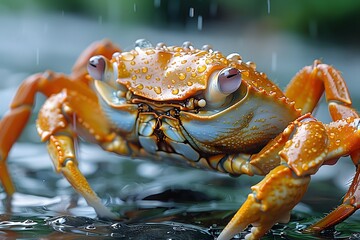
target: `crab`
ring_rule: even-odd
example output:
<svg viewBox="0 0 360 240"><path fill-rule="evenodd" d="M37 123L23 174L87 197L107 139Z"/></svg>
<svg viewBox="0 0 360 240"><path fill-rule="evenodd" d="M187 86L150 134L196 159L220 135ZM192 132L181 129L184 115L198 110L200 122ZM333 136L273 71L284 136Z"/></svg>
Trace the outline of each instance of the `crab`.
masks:
<svg viewBox="0 0 360 240"><path fill-rule="evenodd" d="M264 179L252 187L247 199L217 239L221 240L230 239L249 225L253 226L247 239L259 239L276 223L289 221L290 212L301 199L306 191L311 178L323 164L335 164L340 157L350 155L357 171L353 181L341 205L323 219L309 227L306 231L319 231L335 225L351 215L360 207L360 170L359 165L360 151L360 118L351 105L351 100L344 80L336 69L317 60L311 65L300 70L291 81L284 92L269 79L265 73L257 71L255 63L243 61L240 55L235 53L226 56L206 45L199 49L187 41L181 46L170 46L160 43L154 47L147 40L137 40L133 51L123 52L109 40L102 40L91 45L83 52L75 64L71 76L48 71L30 76L20 85L8 111L0 122L0 179L5 192L10 197L15 191L6 163L8 154L27 122L33 107L35 94L39 92L45 95L47 99L39 112L37 130L43 142L47 142L48 151L57 172L62 173L75 190L81 194L100 217L117 218L117 215L104 206L79 169L75 151L74 142L78 136L87 141L100 145L104 150L127 156L145 159L158 160L226 173L233 176L246 175L264 175ZM324 91L333 122L325 124L314 118L311 114Z"/></svg>

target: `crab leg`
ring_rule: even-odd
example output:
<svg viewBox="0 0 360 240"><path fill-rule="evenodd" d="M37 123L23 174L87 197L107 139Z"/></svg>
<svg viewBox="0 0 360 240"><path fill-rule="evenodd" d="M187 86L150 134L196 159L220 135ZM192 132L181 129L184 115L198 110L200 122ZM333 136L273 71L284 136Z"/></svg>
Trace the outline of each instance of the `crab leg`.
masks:
<svg viewBox="0 0 360 240"><path fill-rule="evenodd" d="M305 230L307 232L319 232L330 227L334 226L339 223L343 221L354 213L358 209L360 208L360 169L358 166L358 169L351 185L347 193L344 198L343 203L340 205L326 216L316 223L312 225Z"/></svg>
<svg viewBox="0 0 360 240"><path fill-rule="evenodd" d="M316 121L309 115L305 115L289 125L280 136L266 146L267 151L255 156L253 160L256 162L256 158L263 158L279 155L281 159L281 164L270 171L262 181L251 188L253 192L248 197L246 201L220 235L218 240L224 240L229 239L252 223L253 227L250 234L245 237L248 239L257 239L264 235L276 222L288 222L291 209L299 202L306 191L310 179L310 175L316 172L324 160L327 140L324 127L321 123ZM319 152L310 152L304 150L310 149L314 146L318 146ZM278 152L279 146L283 149Z"/></svg>
<svg viewBox="0 0 360 240"><path fill-rule="evenodd" d="M100 199L92 189L86 179L83 175L78 168L78 164L76 160L73 141L71 137L63 135L57 136L51 135L48 142L48 150L51 157L54 163L57 172L61 172L73 187L76 190L84 197L89 205L94 207L97 214L102 217L107 217L112 219L116 218L115 214L114 214L102 204Z"/></svg>
<svg viewBox="0 0 360 240"><path fill-rule="evenodd" d="M88 141L97 143L102 146L105 150L112 151L122 155L129 155L131 152L125 141L111 130L111 125L106 119L100 108L98 102L78 92L63 90L62 92L49 98L45 103L39 113L37 124L38 131L41 137L42 141L48 141L48 150L56 169L56 171L62 173L72 186L76 190L85 198L89 205L93 207L98 215L102 217L115 218L117 217L101 204L101 200L91 188L88 182L78 168L78 164L75 153L74 144L74 137L77 132Z"/></svg>
<svg viewBox="0 0 360 240"><path fill-rule="evenodd" d="M329 111L334 121L350 117L358 117L357 113L351 106L351 99L345 82L338 71L331 66L322 63L318 60L315 60L313 65L305 67L298 72L286 88L285 95L291 99L296 100L295 106L302 109L302 114L308 113L313 111L324 91L326 94L326 99L329 105Z"/></svg>
<svg viewBox="0 0 360 240"><path fill-rule="evenodd" d="M252 223L253 227L250 234L245 237L248 239L258 239L262 236L277 222L288 222L290 218L290 212L295 205L300 201L307 188L310 178L309 176L303 177L295 177L290 168L283 165L281 165L269 172L263 180L251 188L253 192L249 194L247 199L217 239L220 240L230 239L249 225Z"/></svg>
<svg viewBox="0 0 360 240"><path fill-rule="evenodd" d="M115 52L120 51L119 48L106 39L92 44L81 54L74 66L71 78L62 74L58 74L48 71L44 73L35 74L25 79L18 89L10 106L10 111L8 111L0 122L0 180L6 193L10 196L15 192L15 188L11 180L6 163L7 157L13 145L19 137L29 119L35 100L36 93L41 93L48 97L53 94L58 93L63 89L71 89L81 93L89 98L96 99L96 95L89 89L88 85L90 81L87 75L87 71L86 69L89 58L94 55L99 54L110 57Z"/></svg>
<svg viewBox="0 0 360 240"><path fill-rule="evenodd" d="M3 186L6 193L10 196L15 192L15 188L10 178L6 163L7 156L12 146L19 136L26 124L30 115L31 111L31 107L25 105L16 109L12 110L11 114L7 114L0 122L0 127L1 131L0 138L0 180ZM7 129L11 130L13 131L7 131Z"/></svg>
<svg viewBox="0 0 360 240"><path fill-rule="evenodd" d="M6 161L8 154L11 148L20 135L28 120L30 116L33 104L36 91L42 79L40 73L27 78L19 88L17 93L15 97L10 106L10 110L4 117L0 122L0 130L1 128L0 137L0 179L6 193L10 196L15 192L15 188L12 182L7 168Z"/></svg>
<svg viewBox="0 0 360 240"><path fill-rule="evenodd" d="M342 151L344 151L343 155L347 155L344 153L351 153L351 156L357 168L357 170L352 182L343 200L343 203L318 222L312 225L305 230L308 232L319 232L325 229L333 226L343 221L354 213L358 209L360 208L360 163L356 162L359 150L360 120L359 118L348 118L344 120L340 120L329 125L330 132L334 136L342 136L338 139L345 139L341 143L341 147ZM345 125L344 121L349 125L346 129L342 126ZM335 152L337 150L332 150Z"/></svg>
<svg viewBox="0 0 360 240"><path fill-rule="evenodd" d="M352 108L351 103L351 99L345 82L338 71L329 65L323 64L320 61L316 60L312 66L308 66L302 69L293 79L286 89L286 96L293 99L296 99L296 106L302 109L303 113L314 111L313 110L322 94L325 91L329 109L332 119L335 121L351 117L358 118L359 116L355 109ZM360 202L360 179L359 175L360 169L359 163L360 155L360 150L356 149L349 152L357 170L357 171L352 183L341 205L330 213L323 219L308 228L307 231L319 231L337 224L347 218L359 208Z"/></svg>
<svg viewBox="0 0 360 240"><path fill-rule="evenodd" d="M11 196L15 190L8 172L6 164L6 159L11 148L20 135L28 120L35 100L35 93L40 92L47 96L60 92L64 88L70 88L76 91L81 92L89 98L96 99L95 94L84 84L80 82L74 82L64 75L54 73L49 71L42 74L36 74L29 77L21 84L10 106L10 110L0 122L0 127L1 131L0 138L0 179L7 194Z"/></svg>
<svg viewBox="0 0 360 240"><path fill-rule="evenodd" d="M288 220L290 210L298 203L305 192L311 176L317 172L324 162L346 155L355 150L359 149L360 139L360 132L358 128L360 118L350 118L337 121L327 125L323 125L308 114L301 117L292 123L276 138L272 141L264 148L265 150L252 157L249 164L254 164L256 167L261 168L257 163L261 160L280 158L281 165L270 171L260 183L252 187L253 193L251 193L246 201L220 235L218 239L223 240L228 239L251 223L254 227L251 234L246 237L250 239L256 239L260 237L276 223ZM355 183L352 188L357 193L348 198L348 203L357 199L358 203L351 203L352 207L348 206L342 207L341 210L351 208L355 208L359 206L359 178L357 173ZM343 139L341 143L337 139Z"/></svg>

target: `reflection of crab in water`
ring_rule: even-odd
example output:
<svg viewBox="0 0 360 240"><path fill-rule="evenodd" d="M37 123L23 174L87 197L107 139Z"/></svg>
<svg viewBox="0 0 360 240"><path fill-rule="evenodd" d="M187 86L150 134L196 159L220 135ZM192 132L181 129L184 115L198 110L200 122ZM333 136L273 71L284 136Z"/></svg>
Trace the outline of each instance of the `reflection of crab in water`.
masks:
<svg viewBox="0 0 360 240"><path fill-rule="evenodd" d="M34 75L25 80L19 89L11 105L11 109L0 122L0 172L1 181L6 192L10 195L15 191L6 167L6 159L9 151L21 132L29 117L36 93L41 92L48 97L39 114L37 128L42 140L48 142L48 149L57 171L62 173L72 185L96 211L99 216L116 218L114 214L104 207L79 170L74 150L74 138L77 134L88 141L97 143L105 150L124 155L150 159L164 159L196 167L214 170L235 175L265 175L264 180L252 187L253 191L218 239L228 239L251 223L254 227L248 237L259 238L277 222L289 221L289 212L301 199L306 190L311 176L324 164L333 164L342 156L350 154L357 167L359 163L359 116L351 106L351 101L344 81L336 69L317 61L299 71L284 93L262 73L256 71L254 62L244 63L238 54L223 55L207 46L197 49L187 42L180 47L160 44L153 48L148 41L138 41L134 50L122 52L110 42L104 41L92 45L81 55L70 76L49 72ZM313 231L321 230L340 222L355 211L360 204L359 175L358 171L343 204L317 224L309 228ZM325 90L333 122L329 124L323 124L310 115Z"/></svg>

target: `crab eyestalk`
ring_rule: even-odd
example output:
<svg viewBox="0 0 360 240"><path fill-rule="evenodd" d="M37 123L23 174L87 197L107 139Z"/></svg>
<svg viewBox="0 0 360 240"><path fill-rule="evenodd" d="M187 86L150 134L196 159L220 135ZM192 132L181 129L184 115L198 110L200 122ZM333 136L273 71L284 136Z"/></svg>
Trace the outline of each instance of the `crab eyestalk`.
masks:
<svg viewBox="0 0 360 240"><path fill-rule="evenodd" d="M93 79L105 82L111 86L115 88L117 87L116 82L116 81L118 77L118 71L117 62L112 63L105 57L101 55L97 55L90 58L90 59L87 66L88 72Z"/></svg>
<svg viewBox="0 0 360 240"><path fill-rule="evenodd" d="M239 70L235 68L226 68L218 72L214 72L210 77L209 82L207 89L205 93L205 97L207 106L214 107L214 108L223 106L227 102L228 96L237 91L241 84L241 74Z"/></svg>

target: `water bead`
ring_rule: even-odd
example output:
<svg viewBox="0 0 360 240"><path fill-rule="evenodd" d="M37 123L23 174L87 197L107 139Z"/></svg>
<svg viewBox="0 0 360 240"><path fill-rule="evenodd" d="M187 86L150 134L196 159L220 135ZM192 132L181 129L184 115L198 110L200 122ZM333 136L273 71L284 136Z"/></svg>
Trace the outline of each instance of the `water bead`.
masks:
<svg viewBox="0 0 360 240"><path fill-rule="evenodd" d="M145 39L139 39L135 41L135 49L136 47L141 48L151 48L152 46L151 42Z"/></svg>
<svg viewBox="0 0 360 240"><path fill-rule="evenodd" d="M146 50L146 52L144 52L148 55L151 55L155 53L156 52L152 49L148 49L150 50Z"/></svg>
<svg viewBox="0 0 360 240"><path fill-rule="evenodd" d="M172 93L173 95L177 95L179 93L179 89L175 88L173 90L172 88Z"/></svg>
<svg viewBox="0 0 360 240"><path fill-rule="evenodd" d="M166 44L162 42L159 42L158 44L157 42L156 49L161 49L166 47Z"/></svg>
<svg viewBox="0 0 360 240"><path fill-rule="evenodd" d="M249 61L245 63L254 70L256 70L256 64L254 63L255 62Z"/></svg>
<svg viewBox="0 0 360 240"><path fill-rule="evenodd" d="M230 53L232 54L229 54L226 58L231 61L238 61L242 60L242 58L239 54L235 53Z"/></svg>
<svg viewBox="0 0 360 240"><path fill-rule="evenodd" d="M213 49L211 45L203 45L202 50L210 52L211 50L212 52L212 48Z"/></svg>
<svg viewBox="0 0 360 240"><path fill-rule="evenodd" d="M205 61L206 64L210 64L214 61L213 60L209 58L205 60Z"/></svg>
<svg viewBox="0 0 360 240"><path fill-rule="evenodd" d="M187 41L185 41L182 46L183 48L188 49L193 48L193 46L191 42Z"/></svg>
<svg viewBox="0 0 360 240"><path fill-rule="evenodd" d="M204 72L207 68L207 66L206 65L202 65L197 67L197 71L200 73Z"/></svg>
<svg viewBox="0 0 360 240"><path fill-rule="evenodd" d="M155 87L154 89L155 93L160 94L162 93L160 92L162 92L160 87Z"/></svg>
<svg viewBox="0 0 360 240"><path fill-rule="evenodd" d="M146 67L142 67L141 69L143 73L147 73L148 72L148 68Z"/></svg>
<svg viewBox="0 0 360 240"><path fill-rule="evenodd" d="M184 80L186 78L186 74L184 73L180 73L179 72L178 77L180 80Z"/></svg>
<svg viewBox="0 0 360 240"><path fill-rule="evenodd" d="M112 56L112 58L116 58L120 56L120 52L115 52Z"/></svg>
<svg viewBox="0 0 360 240"><path fill-rule="evenodd" d="M124 52L120 54L120 55L122 59L122 60L129 61L133 60L135 57L132 53L128 52Z"/></svg>

